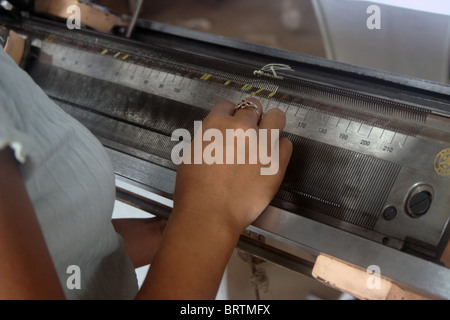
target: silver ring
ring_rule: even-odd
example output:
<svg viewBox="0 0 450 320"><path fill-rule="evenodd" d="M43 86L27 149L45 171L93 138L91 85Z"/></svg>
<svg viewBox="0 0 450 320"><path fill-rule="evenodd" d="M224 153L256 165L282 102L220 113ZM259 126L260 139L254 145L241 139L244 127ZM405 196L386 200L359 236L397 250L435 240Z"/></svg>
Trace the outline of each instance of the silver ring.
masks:
<svg viewBox="0 0 450 320"><path fill-rule="evenodd" d="M259 114L258 108L256 104L250 101L246 100L241 100L241 102L237 104L234 108L235 113L238 109L245 109L249 107L253 109L257 114L259 118L260 112Z"/></svg>

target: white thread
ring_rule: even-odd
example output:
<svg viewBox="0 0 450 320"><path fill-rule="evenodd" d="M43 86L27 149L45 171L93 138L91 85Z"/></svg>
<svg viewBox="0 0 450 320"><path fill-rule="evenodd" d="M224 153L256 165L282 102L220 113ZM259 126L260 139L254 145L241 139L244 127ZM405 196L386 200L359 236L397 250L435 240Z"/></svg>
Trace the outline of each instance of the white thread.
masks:
<svg viewBox="0 0 450 320"><path fill-rule="evenodd" d="M281 70L288 71L294 71L290 66L285 64L280 64L272 63L264 66L259 70L257 70L253 71L254 75L261 76L267 74L274 76L276 78L281 78L277 75L276 71L283 71ZM271 75L270 73L266 72L271 72Z"/></svg>

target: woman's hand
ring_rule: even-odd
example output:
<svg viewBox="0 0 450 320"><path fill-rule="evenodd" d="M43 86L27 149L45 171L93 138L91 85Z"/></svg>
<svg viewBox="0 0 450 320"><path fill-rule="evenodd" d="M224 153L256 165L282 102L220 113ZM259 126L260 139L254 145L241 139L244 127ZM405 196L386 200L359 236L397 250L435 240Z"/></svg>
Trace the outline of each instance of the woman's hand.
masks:
<svg viewBox="0 0 450 320"><path fill-rule="evenodd" d="M151 264L160 244L167 221L160 218L123 218L121 219L113 219L112 222L116 231L123 238L125 251L130 258L135 268L142 267Z"/></svg>
<svg viewBox="0 0 450 320"><path fill-rule="evenodd" d="M169 219L161 245L137 298L142 299L214 299L227 264L243 230L256 219L268 205L278 190L281 183L292 152L292 143L285 139L276 140L279 150L270 143L272 130L282 130L285 125L285 114L279 110L270 110L261 121L262 107L257 99L247 99L253 103L256 110L250 107L234 110L235 104L226 100L217 105L203 122L201 135L212 128L216 139L224 138L220 142L212 141L197 149L193 142L190 156L183 160L195 159L195 155L216 157L217 162L213 164L181 164L178 169L174 200L174 209ZM258 129L268 129L269 140L251 151L250 139L239 148L235 142L249 129L255 130L259 142L264 133ZM261 163L261 157L257 157L254 165L250 161L255 152L260 156L268 151L271 162ZM230 141L226 141L226 129L244 130ZM263 175L261 169L269 168L276 168L273 175ZM244 164L237 164L238 155L245 151ZM227 156L232 152L234 164L227 164ZM216 147L213 152L209 148L214 142ZM222 162L215 152L222 153ZM273 131L277 139L277 132Z"/></svg>
<svg viewBox="0 0 450 320"><path fill-rule="evenodd" d="M215 220L223 225L228 225L239 233L255 220L268 205L279 189L292 153L292 143L284 137L278 141L279 135L274 129L281 132L285 125L286 119L283 111L276 109L270 110L261 121L262 107L257 99L247 99L257 106L257 111L249 107L234 112L235 104L229 101L220 102L211 112L204 121L202 127L202 135L210 128L219 130L222 134L223 140L223 164L181 164L178 169L174 203L174 212L180 211L197 219ZM226 129L246 131L251 128L257 133L257 142L266 134L267 142L262 148L258 147L257 150L249 151L249 141L247 137L244 149L238 147L237 141L242 135L237 134L237 138L232 141L226 141ZM245 152L245 164L236 164L238 152ZM279 156L275 156L276 149L271 144L271 137L274 133L279 149ZM265 165L261 164L261 156L270 155L271 163ZM273 175L263 175L262 168L266 168L271 165ZM234 164L227 164L226 154L234 155ZM249 152L256 152L257 163L253 164L249 163L252 156ZM212 142L203 142L203 150ZM193 147L191 152L196 152Z"/></svg>

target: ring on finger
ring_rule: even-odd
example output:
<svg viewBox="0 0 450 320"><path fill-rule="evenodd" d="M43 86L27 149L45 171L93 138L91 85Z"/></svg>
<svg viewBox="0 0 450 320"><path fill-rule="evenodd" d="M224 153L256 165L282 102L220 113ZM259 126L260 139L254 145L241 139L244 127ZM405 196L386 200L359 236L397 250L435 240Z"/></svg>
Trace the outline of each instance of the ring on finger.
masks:
<svg viewBox="0 0 450 320"><path fill-rule="evenodd" d="M248 100L242 99L234 108L234 110L235 112L240 109L252 108L256 113L258 116L259 118L260 112L259 114L258 108L256 104Z"/></svg>

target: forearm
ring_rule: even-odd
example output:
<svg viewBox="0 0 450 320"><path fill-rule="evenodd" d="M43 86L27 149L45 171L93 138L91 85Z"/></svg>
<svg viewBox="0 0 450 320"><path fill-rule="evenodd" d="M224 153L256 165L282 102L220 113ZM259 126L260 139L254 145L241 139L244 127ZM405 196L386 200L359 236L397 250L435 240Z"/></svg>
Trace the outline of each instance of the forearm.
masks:
<svg viewBox="0 0 450 320"><path fill-rule="evenodd" d="M139 294L137 299L214 299L226 266L237 243L240 233L234 228L202 218L207 217L210 213L205 215L201 213L195 215L185 214L178 212L173 212L168 224L162 243Z"/></svg>
<svg viewBox="0 0 450 320"><path fill-rule="evenodd" d="M124 247L134 266L136 268L151 264L160 244L164 228L166 224L166 220L157 218L130 218L128 219L113 219L112 222L117 233L120 234L124 241Z"/></svg>
<svg viewBox="0 0 450 320"><path fill-rule="evenodd" d="M280 169L272 175L261 175L262 163L234 164L225 164L221 161L208 165L193 164L188 161L179 165L174 196L174 209L169 220L161 245L139 294L137 298L146 299L215 299L224 271L242 231L256 219L272 200L280 186L292 152L292 142L283 138L278 140L277 148L269 152L280 152L274 161ZM275 136L283 129L286 121L284 113L277 109L268 111L263 119L259 122L263 107L257 100L245 101L253 107L245 110L240 107L238 111L232 102L224 101L216 105L203 123L204 127L197 134L193 141L209 128L224 134L231 128L237 130L250 129L274 130ZM221 154L235 155L243 151L232 143L219 142L216 148L223 148ZM196 152L195 145L191 145L192 151Z"/></svg>
<svg viewBox="0 0 450 320"><path fill-rule="evenodd" d="M0 151L0 299L65 299L64 294L56 273L50 254L48 250L37 218L12 154L10 150Z"/></svg>

